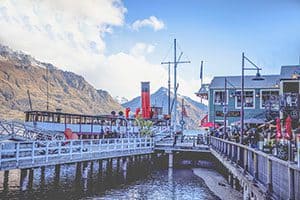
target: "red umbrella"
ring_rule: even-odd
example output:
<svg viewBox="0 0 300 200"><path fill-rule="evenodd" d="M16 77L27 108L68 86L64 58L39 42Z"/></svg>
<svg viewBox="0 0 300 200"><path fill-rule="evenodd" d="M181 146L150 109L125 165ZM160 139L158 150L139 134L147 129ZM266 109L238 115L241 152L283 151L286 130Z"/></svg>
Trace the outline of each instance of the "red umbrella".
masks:
<svg viewBox="0 0 300 200"><path fill-rule="evenodd" d="M214 128L212 127L218 128L219 126L219 125L212 122L206 122L208 123L204 123L201 127L208 128Z"/></svg>
<svg viewBox="0 0 300 200"><path fill-rule="evenodd" d="M286 132L285 138L289 140L293 139L292 138L292 127L291 126L292 120L290 116L288 116L286 120L286 125L285 123L286 128L285 126Z"/></svg>
<svg viewBox="0 0 300 200"><path fill-rule="evenodd" d="M282 137L281 125L280 118L277 118L276 121L276 139L281 139Z"/></svg>

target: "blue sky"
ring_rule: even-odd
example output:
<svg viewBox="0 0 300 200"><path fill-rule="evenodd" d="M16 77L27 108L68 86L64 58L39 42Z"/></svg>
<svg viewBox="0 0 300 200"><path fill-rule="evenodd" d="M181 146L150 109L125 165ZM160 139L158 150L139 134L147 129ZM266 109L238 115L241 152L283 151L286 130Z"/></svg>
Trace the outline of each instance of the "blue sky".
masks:
<svg viewBox="0 0 300 200"><path fill-rule="evenodd" d="M97 88L108 90L114 96L121 96L132 98L139 95L141 81L151 81L152 92L160 87L167 85L167 75L166 66L161 66L159 62L172 60L173 52L169 51L175 37L184 55L182 60L191 60L191 64L179 66L178 72L180 87L178 92L196 99L194 93L199 87L199 69L200 61L204 59L204 73L205 81L209 82L213 76L228 75L239 75L241 71L241 54L244 50L247 57L263 68L262 74L278 74L281 65L291 65L299 63L300 49L300 0L254 0L250 1L234 0L223 1L181 0L91 0L87 1L57 0L48 0L42 1L26 0L16 3L16 0L2 0L0 4L0 25L5 31L0 31L0 42L13 48L28 53L40 60L52 63L61 69L75 72L83 76Z"/></svg>
<svg viewBox="0 0 300 200"><path fill-rule="evenodd" d="M281 65L296 64L299 62L300 50L300 1L259 0L249 1L201 1L197 0L179 1L163 1L155 0L150 2L145 1L127 0L123 2L128 11L125 20L129 23L137 19L144 18L148 16L153 15L164 21L166 28L160 31L154 33L146 28L138 32L134 32L122 29L117 33L123 36L118 39L112 36L109 40L113 45L112 51L119 48L120 42L125 49L137 40L157 45L155 54L151 55L151 62L155 62L159 63L164 57L168 51L174 37L176 37L187 59L191 60L193 64L182 66L181 75L186 79L193 78L197 78L200 60L205 60L205 75L211 77L215 75L227 75L240 73L241 58L241 52L246 52L244 53L263 68L263 73L278 73Z"/></svg>

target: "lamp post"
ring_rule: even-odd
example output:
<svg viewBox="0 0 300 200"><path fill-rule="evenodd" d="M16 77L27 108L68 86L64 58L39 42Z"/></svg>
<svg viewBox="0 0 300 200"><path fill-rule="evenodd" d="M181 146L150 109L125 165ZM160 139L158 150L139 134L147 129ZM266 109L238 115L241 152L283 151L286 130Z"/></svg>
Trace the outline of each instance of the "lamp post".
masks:
<svg viewBox="0 0 300 200"><path fill-rule="evenodd" d="M224 96L224 103L223 110L224 122L224 126L223 133L224 137L226 136L227 128L227 112L228 110L227 105L228 107L227 102L227 79L225 76L224 91L225 89Z"/></svg>
<svg viewBox="0 0 300 200"><path fill-rule="evenodd" d="M259 67L255 64L248 58L244 55L244 51L242 54L242 69L241 86L241 107L240 111L241 123L241 137L240 141L241 143L243 142L244 128L244 71L247 70L255 70L257 71L256 75L252 80L258 81L260 80L264 80L264 79L260 74L260 70L262 70L263 69ZM253 66L254 67L248 68L246 68L245 65L245 60ZM255 95L254 93L253 95Z"/></svg>

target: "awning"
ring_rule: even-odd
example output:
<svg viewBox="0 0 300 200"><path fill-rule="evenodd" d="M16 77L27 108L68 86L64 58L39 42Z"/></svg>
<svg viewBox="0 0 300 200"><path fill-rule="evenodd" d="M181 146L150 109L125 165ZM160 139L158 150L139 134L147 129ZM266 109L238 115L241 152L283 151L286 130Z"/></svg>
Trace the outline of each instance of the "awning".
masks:
<svg viewBox="0 0 300 200"><path fill-rule="evenodd" d="M249 118L244 120L244 124L262 124L266 123L264 119L254 118ZM233 122L232 125L240 125L240 119L239 121Z"/></svg>

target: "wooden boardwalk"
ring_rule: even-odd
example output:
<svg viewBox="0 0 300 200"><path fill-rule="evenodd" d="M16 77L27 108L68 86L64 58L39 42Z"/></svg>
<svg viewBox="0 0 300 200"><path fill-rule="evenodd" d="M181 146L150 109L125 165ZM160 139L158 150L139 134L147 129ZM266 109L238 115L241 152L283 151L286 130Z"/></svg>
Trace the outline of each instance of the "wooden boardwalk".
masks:
<svg viewBox="0 0 300 200"><path fill-rule="evenodd" d="M273 156L241 144L213 137L208 140L197 137L192 137L178 138L174 146L174 139L168 138L159 141L155 141L151 138L143 137L145 138L121 138L111 139L67 140L29 141L31 142L4 142L0 143L0 170L21 169L52 165L113 158L131 156L154 153L156 150L166 152L169 156L169 167L173 167L173 152L195 152L212 153L228 170L230 175L233 176L233 180L237 180L243 189L244 199L291 199L300 200L300 168L294 163L281 160Z"/></svg>
<svg viewBox="0 0 300 200"><path fill-rule="evenodd" d="M255 199L283 199L300 200L300 170L295 163L284 161L279 159L274 156L241 144L225 140L219 138L211 137L211 142L210 140L212 154L238 179L242 187L243 187L244 199L252 198Z"/></svg>
<svg viewBox="0 0 300 200"><path fill-rule="evenodd" d="M175 145L174 143L174 139L170 138L165 139L161 141L156 142L155 145L155 150L162 150L170 152L171 151L176 151L197 152L201 152L208 153L210 152L209 145L208 145L206 140L199 138L196 136L185 136L187 137L177 139Z"/></svg>

